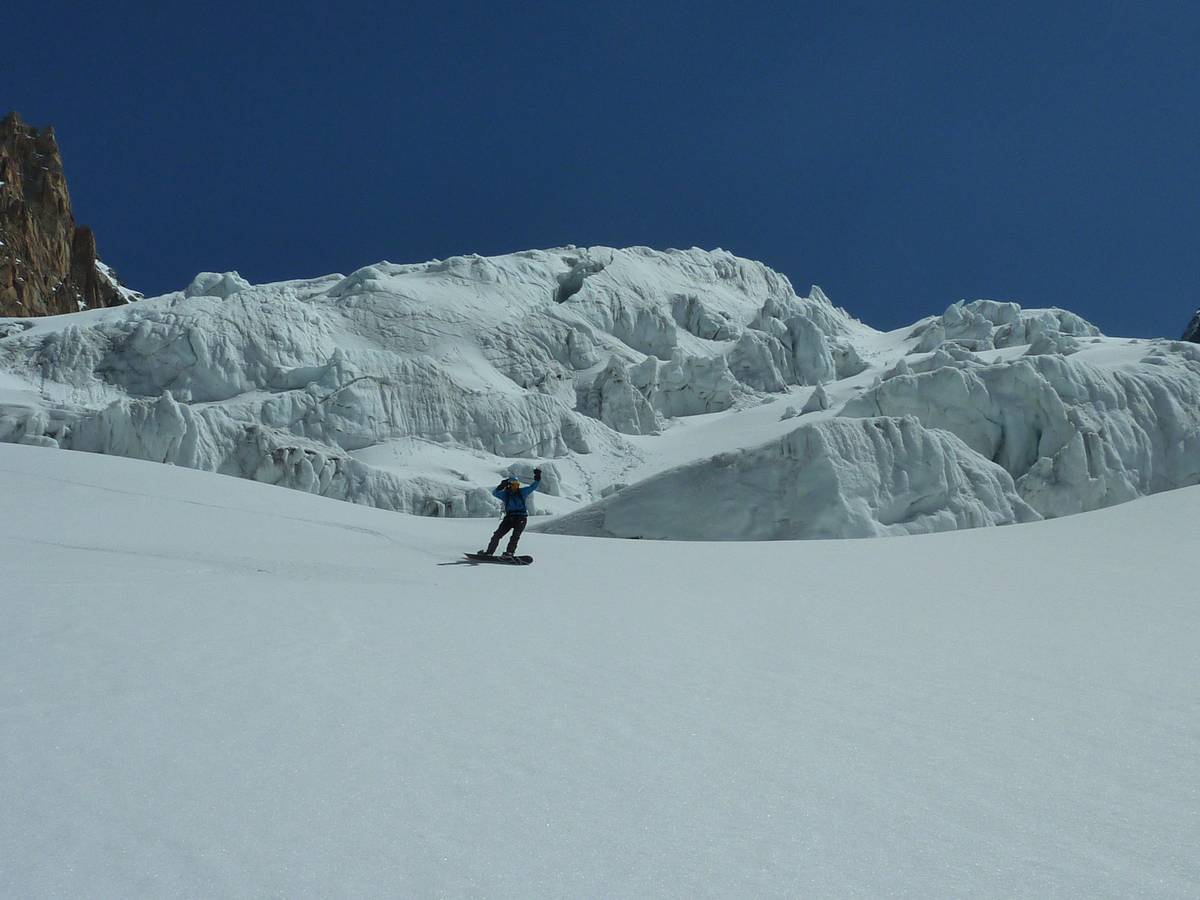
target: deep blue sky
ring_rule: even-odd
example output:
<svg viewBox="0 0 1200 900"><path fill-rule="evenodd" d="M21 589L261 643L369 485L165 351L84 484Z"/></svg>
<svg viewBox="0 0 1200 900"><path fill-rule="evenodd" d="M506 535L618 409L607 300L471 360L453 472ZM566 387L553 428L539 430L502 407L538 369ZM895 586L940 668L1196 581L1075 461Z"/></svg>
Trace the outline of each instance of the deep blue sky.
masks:
<svg viewBox="0 0 1200 900"><path fill-rule="evenodd" d="M967 296L1074 308L1113 334L1177 336L1200 301L1200 9L1195 2L823 3L558 2L553 3L320 4L28 3L6 18L0 101L36 125L56 125L78 218L95 226L101 253L132 286L154 294L183 287L198 269L237 269L254 282L351 270L381 259L404 261L566 244L724 247L784 271L802 292L815 281L836 301L876 327L897 327Z"/></svg>

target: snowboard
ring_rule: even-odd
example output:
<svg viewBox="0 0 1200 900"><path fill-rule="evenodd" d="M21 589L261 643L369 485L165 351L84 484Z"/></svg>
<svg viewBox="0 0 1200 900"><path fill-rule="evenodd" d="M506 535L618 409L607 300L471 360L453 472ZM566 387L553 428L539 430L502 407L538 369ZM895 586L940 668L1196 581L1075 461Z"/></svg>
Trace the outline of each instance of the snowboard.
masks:
<svg viewBox="0 0 1200 900"><path fill-rule="evenodd" d="M497 555L489 556L477 553L467 553L463 554L468 558L478 562L496 563L506 565L530 565L533 561L533 557L528 555L515 556L511 558L507 558Z"/></svg>

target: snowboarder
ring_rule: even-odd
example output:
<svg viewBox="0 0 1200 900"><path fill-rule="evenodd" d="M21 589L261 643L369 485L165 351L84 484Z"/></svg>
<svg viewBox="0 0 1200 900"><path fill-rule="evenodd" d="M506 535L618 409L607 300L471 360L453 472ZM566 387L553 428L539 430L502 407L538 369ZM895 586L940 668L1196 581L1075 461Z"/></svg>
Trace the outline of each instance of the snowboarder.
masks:
<svg viewBox="0 0 1200 900"><path fill-rule="evenodd" d="M528 512L526 502L526 498L539 488L542 471L538 468L534 470L534 481L526 487L521 487L520 482L514 477L506 477L491 493L504 503L505 514L499 526L493 534L486 550L481 550L480 555L489 557L493 555L502 537L511 531L507 547L501 557L506 558L513 558L520 538L527 523Z"/></svg>

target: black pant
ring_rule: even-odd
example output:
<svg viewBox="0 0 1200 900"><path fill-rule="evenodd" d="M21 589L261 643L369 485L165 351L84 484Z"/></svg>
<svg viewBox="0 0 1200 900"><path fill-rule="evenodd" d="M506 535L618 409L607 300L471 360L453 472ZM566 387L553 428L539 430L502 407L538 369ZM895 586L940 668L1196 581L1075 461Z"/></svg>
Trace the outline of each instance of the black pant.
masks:
<svg viewBox="0 0 1200 900"><path fill-rule="evenodd" d="M489 555L493 554L501 539L506 533L511 532L507 547L507 553L515 553L518 542L527 522L527 516L513 513L506 513L499 526L492 536L487 549Z"/></svg>

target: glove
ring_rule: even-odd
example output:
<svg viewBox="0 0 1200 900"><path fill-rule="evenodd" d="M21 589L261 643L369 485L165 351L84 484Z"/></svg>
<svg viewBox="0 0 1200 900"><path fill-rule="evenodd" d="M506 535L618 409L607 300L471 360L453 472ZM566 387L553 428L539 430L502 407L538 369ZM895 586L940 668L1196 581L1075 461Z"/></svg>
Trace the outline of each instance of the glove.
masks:
<svg viewBox="0 0 1200 900"><path fill-rule="evenodd" d="M539 468L535 468L533 472L534 478L536 480L540 480L542 476L542 470Z"/></svg>

